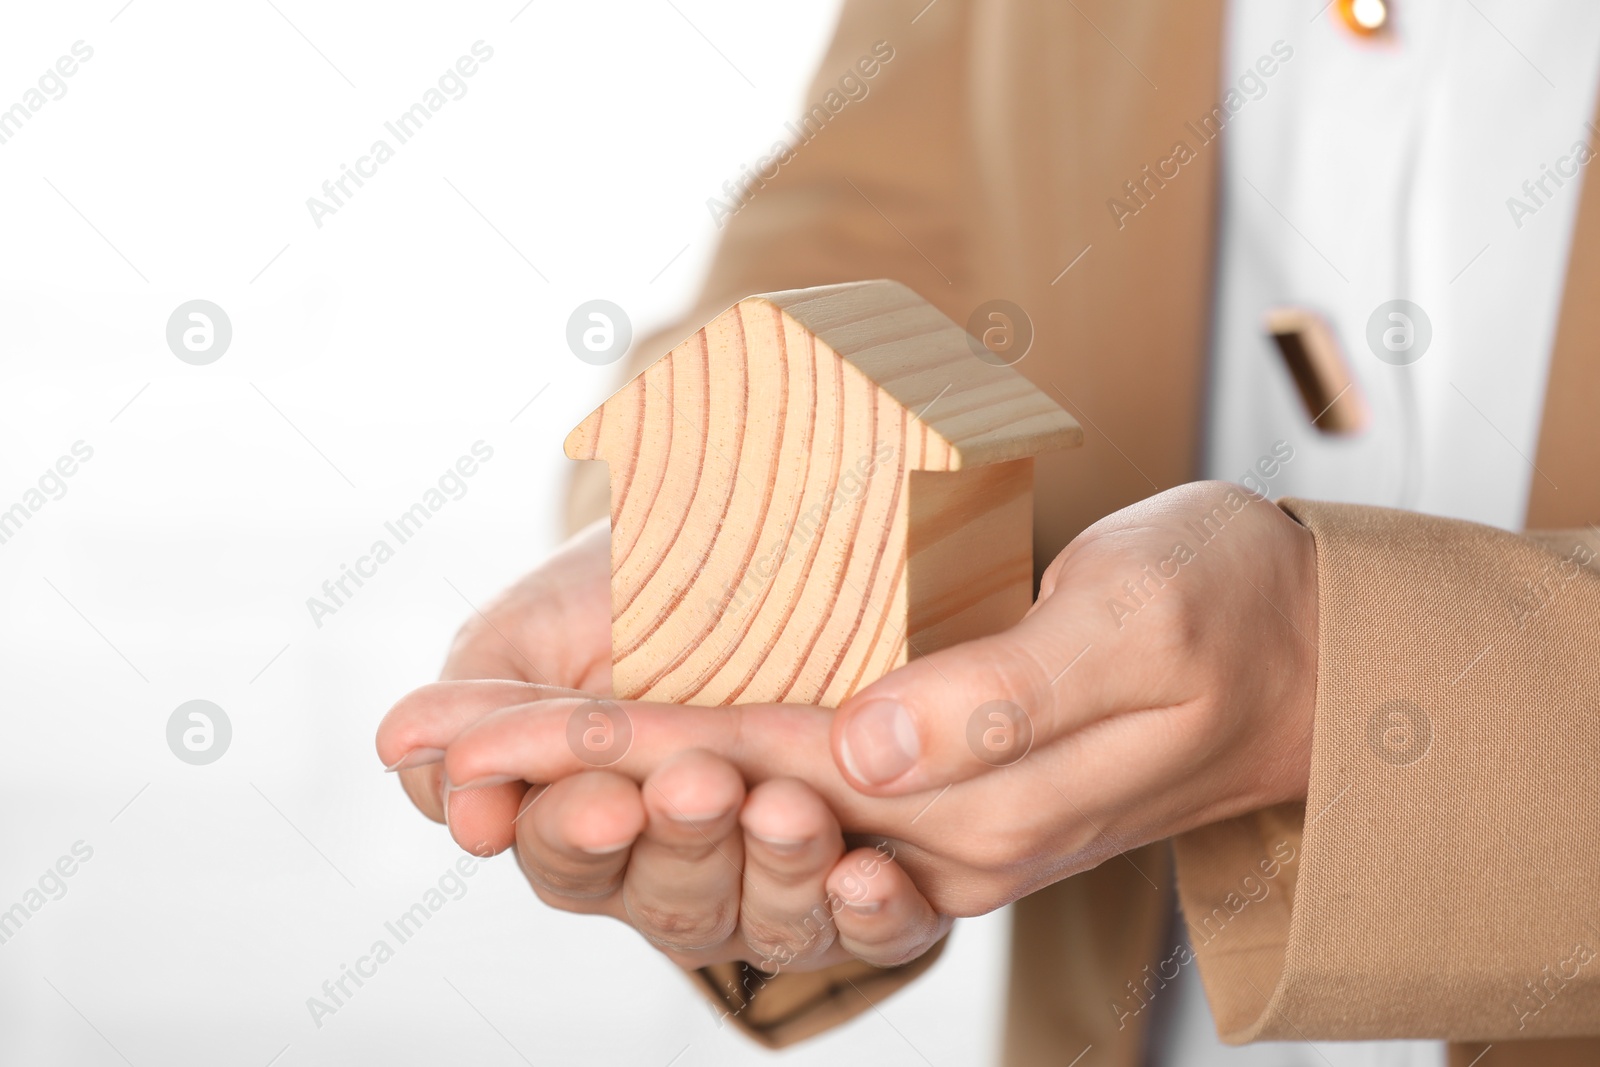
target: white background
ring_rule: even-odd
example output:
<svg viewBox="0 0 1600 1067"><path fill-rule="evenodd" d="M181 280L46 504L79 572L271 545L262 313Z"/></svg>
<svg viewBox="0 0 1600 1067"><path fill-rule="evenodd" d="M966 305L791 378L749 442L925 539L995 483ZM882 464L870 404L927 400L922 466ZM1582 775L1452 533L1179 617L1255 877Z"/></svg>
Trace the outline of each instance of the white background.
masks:
<svg viewBox="0 0 1600 1067"><path fill-rule="evenodd" d="M675 970L622 925L545 910L506 857L491 863L334 1016L316 1028L305 1003L433 884L459 854L380 770L370 739L380 715L402 692L431 678L457 622L554 545L564 433L611 389L613 370L580 364L565 347L565 319L579 302L604 296L631 312L637 337L687 303L717 236L704 202L783 133L832 26L833 4L774 9L701 0L610 5L345 5L99 0L73 5L7 5L0 37L0 108L10 107L79 39L95 54L0 151L0 511L13 505L79 439L94 455L0 552L0 702L5 724L0 909L11 907L78 840L94 854L0 951L0 1064L735 1063L767 1056L714 1021ZM787 1063L974 1064L993 1055L1003 918L964 923L934 976L847 1026L788 1055ZM319 630L305 603L481 439L495 455L428 527ZM409 144L319 229L304 205L481 38L495 55ZM165 724L176 705L199 697L225 708L235 736L219 763L189 767L167 750ZM167 316L195 297L222 305L234 325L231 348L209 367L181 363L165 345Z"/></svg>

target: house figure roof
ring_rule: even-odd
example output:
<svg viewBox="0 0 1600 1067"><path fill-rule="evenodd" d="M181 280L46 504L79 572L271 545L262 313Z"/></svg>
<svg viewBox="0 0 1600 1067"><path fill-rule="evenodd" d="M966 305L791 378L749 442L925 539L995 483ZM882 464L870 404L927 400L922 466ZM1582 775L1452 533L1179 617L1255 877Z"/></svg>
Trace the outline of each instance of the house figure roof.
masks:
<svg viewBox="0 0 1600 1067"><path fill-rule="evenodd" d="M980 343L910 288L891 280L874 280L763 294L746 298L716 317L706 330L734 316L745 319L774 311L805 331L913 415L946 446L927 469L957 470L1081 445L1082 429L1069 414L1016 370L979 357ZM629 393L631 381L571 432L565 448L571 458L596 458L593 439L601 409ZM678 348L695 343L693 337Z"/></svg>

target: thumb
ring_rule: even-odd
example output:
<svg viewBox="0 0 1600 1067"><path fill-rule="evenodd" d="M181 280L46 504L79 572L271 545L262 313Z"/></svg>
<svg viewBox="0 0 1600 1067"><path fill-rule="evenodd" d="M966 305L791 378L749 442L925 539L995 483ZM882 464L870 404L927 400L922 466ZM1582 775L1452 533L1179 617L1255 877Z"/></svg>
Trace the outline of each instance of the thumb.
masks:
<svg viewBox="0 0 1600 1067"><path fill-rule="evenodd" d="M1008 766L1023 758L1034 744L1043 743L1065 729L1070 686L1060 685L1086 645L1071 617L1046 601L1010 630L936 651L893 671L846 701L840 708L830 733L834 756L842 773L859 791L876 796L896 796L946 785Z"/></svg>

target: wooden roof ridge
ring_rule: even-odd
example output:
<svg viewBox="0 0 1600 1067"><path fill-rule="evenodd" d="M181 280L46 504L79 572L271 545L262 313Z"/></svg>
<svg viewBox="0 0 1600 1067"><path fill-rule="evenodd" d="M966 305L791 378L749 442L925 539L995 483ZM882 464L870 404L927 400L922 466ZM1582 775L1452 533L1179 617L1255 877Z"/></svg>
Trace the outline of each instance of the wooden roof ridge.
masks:
<svg viewBox="0 0 1600 1067"><path fill-rule="evenodd" d="M774 306L905 409L952 449L950 469L988 465L1082 444L1082 429L1069 413L1015 369L978 357L978 344L965 330L910 288L892 280L879 279L749 296L712 319L713 323L752 304Z"/></svg>

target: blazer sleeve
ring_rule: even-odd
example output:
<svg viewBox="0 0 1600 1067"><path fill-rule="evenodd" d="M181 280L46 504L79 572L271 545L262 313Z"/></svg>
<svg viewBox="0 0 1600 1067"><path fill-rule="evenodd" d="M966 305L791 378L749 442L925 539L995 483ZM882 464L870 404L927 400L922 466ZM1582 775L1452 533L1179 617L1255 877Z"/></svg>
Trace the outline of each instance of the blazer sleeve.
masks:
<svg viewBox="0 0 1600 1067"><path fill-rule="evenodd" d="M623 367L629 379L728 306L754 293L882 277L899 280L922 293L949 294L964 258L962 194L967 154L959 150L963 135L962 70L966 62L961 43L968 5L957 0L931 5L918 16L922 3L850 0L787 140L772 146L768 166L738 198L719 197L724 232L701 294L681 320L637 344ZM707 969L696 974L697 984L711 999L719 1017L770 1048L790 1044L853 1017L927 969L942 949L942 943L916 961L890 970L852 963L820 972L767 975L741 964ZM609 512L609 475L601 463L584 463L575 473L567 498L566 525L574 531ZM846 76L867 92L840 86Z"/></svg>
<svg viewBox="0 0 1600 1067"><path fill-rule="evenodd" d="M1315 537L1319 586L1318 675L1309 799L1189 832L1175 841L1180 900L1218 1031L1231 1044L1260 1040L1433 1038L1491 1041L1600 1035L1600 568L1600 529L1516 535L1484 526L1386 509L1290 500L1281 505Z"/></svg>

